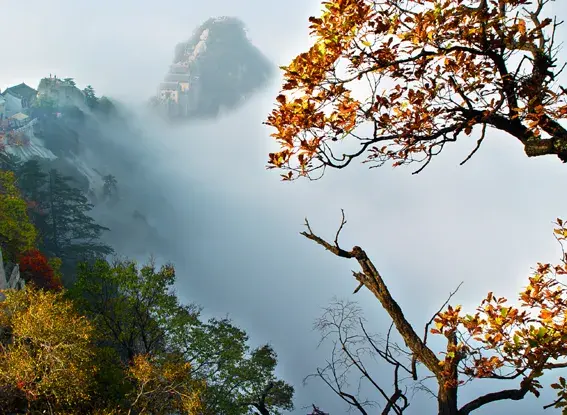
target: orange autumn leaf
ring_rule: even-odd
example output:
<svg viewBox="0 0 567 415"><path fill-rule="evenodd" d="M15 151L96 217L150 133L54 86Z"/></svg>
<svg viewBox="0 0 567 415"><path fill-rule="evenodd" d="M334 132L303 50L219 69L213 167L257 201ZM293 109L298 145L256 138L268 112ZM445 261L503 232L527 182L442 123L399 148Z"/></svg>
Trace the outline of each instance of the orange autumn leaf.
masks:
<svg viewBox="0 0 567 415"><path fill-rule="evenodd" d="M264 123L274 128L272 135L281 150L270 154L267 167L289 170L293 176L283 175L287 181L299 176L311 177L313 172L326 167L344 168L355 158L365 155L367 161L379 166L389 161L395 166L422 162L421 169L449 143L477 132L477 144L472 146L471 156L495 128L516 138L529 157L553 154L567 162L567 129L559 122L567 117L567 89L554 83L562 66L553 52L554 32L558 23L544 13L549 11L534 2L511 0L469 3L458 0L408 0L402 8L397 0L324 0L321 16L309 18L313 43L310 49L298 55L289 65L281 67L284 73L282 92L276 99L276 106ZM316 145L306 153L301 151L303 142L312 142ZM340 141L351 143L352 151L346 153Z"/></svg>
<svg viewBox="0 0 567 415"><path fill-rule="evenodd" d="M449 347L460 354L459 366L463 374L471 378L497 378L522 376L527 389L538 396L541 386L537 380L541 373L558 368L562 368L562 364L556 361L567 356L567 285L558 278L567 272L567 256L557 265L538 263L534 274L529 277L527 286L519 294L517 306L507 306L505 298L497 297L490 291L473 315L461 315L460 308L448 306L447 310L437 314L435 321L436 328L429 331L434 334L442 334L449 338L457 332L459 341ZM558 400L551 405L558 408L567 407L567 390L564 380L553 384L552 388L558 390ZM566 223L557 218L555 233L562 234L566 229ZM455 357L455 353L447 353L442 363L449 368Z"/></svg>

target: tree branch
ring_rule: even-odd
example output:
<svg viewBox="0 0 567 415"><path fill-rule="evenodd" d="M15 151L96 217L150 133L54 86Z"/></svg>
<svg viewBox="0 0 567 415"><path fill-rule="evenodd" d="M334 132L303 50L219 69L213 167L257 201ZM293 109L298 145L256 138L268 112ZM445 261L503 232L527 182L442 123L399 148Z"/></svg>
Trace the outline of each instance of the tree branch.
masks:
<svg viewBox="0 0 567 415"><path fill-rule="evenodd" d="M520 389L511 389L487 394L480 397L470 402L465 405L458 411L458 415L466 415L486 404L502 400L520 400L524 398L528 391L528 389L518 388Z"/></svg>
<svg viewBox="0 0 567 415"><path fill-rule="evenodd" d="M427 347L404 316L403 312L398 304L392 297L382 277L363 249L357 246L353 247L351 251L347 251L337 246L331 244L313 233L308 221L306 219L306 226L308 230L300 234L322 246L337 256L345 258L353 258L357 260L363 272L357 272L353 273L356 279L370 290L380 302L382 306L390 316L397 330L403 339L406 345L429 370L437 376L441 376L441 368L439 364L439 360L433 351Z"/></svg>
<svg viewBox="0 0 567 415"><path fill-rule="evenodd" d="M498 401L505 400L522 400L529 391L530 385L533 379L534 371L529 376L524 379L518 389L510 389L497 392L489 393L479 397L468 403L458 410L458 415L467 415L473 411L487 404Z"/></svg>

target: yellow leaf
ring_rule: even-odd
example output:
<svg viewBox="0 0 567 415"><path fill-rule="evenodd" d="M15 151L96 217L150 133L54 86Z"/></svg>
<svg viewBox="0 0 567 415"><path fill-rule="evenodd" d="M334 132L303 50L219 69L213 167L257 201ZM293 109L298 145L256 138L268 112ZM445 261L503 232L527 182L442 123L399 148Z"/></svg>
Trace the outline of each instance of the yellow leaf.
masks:
<svg viewBox="0 0 567 415"><path fill-rule="evenodd" d="M526 32L526 24L524 20L520 19L519 20L517 24L518 30L523 36Z"/></svg>

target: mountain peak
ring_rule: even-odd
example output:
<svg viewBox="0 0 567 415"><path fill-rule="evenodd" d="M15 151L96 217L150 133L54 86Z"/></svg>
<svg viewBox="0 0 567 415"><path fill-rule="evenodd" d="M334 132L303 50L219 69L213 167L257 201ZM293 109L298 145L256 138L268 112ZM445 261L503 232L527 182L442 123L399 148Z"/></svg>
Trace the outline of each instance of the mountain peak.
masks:
<svg viewBox="0 0 567 415"><path fill-rule="evenodd" d="M234 109L266 84L275 71L275 66L252 44L243 21L235 17L223 16L208 19L195 30L189 40L179 43L175 48L174 58L153 102L164 113L173 118L204 118L217 117L222 110Z"/></svg>

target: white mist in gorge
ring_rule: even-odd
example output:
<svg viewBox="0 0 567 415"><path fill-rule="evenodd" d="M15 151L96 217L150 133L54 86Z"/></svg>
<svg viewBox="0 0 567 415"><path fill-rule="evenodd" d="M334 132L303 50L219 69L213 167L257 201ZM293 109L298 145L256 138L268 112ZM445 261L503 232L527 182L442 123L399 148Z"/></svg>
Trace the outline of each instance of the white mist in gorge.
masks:
<svg viewBox="0 0 567 415"><path fill-rule="evenodd" d="M371 169L356 161L345 170L328 170L322 180L282 183L278 171L266 170L268 153L279 148L264 123L283 82L278 68L309 47L308 16L319 13L320 1L292 0L285 2L242 0L204 2L169 0L158 2L125 0L88 2L31 0L23 3L0 2L3 19L0 35L3 40L18 32L19 42L6 42L0 72L0 89L24 82L34 88L49 74L73 78L82 89L88 85L117 102L129 128L97 118L100 141L82 144L82 150L64 162L87 171L106 169L100 174L114 174L125 198L113 209L95 207L93 215L111 229L108 242L118 245L117 252L143 262L151 255L176 266L178 298L204 306L205 316L228 316L249 333L253 346L270 343L278 354L278 375L295 387L295 415L306 414L314 404L333 415L346 413L348 406L316 377L303 384L304 378L323 366L331 354L327 343L318 348L320 335L312 325L334 296L360 302L371 331L386 334L391 321L367 289L351 295L358 284L351 275L358 263L335 257L300 235L307 217L315 233L333 241L344 209L347 221L339 242L347 249L359 244L372 258L410 321L420 330L462 280L465 284L453 299L471 310L491 291L514 300L536 262L555 261L560 252L551 232L553 219L564 214L556 206L567 206L567 195L556 178L566 179L565 167L552 158L526 159L521 146L505 135L493 131L479 152L463 166L458 165L476 144L476 137L449 146L420 174L413 176L407 167ZM198 26L214 16L236 16L246 25L250 40L274 67L272 78L232 108L221 107L218 114L172 121L156 115L147 105L167 73L177 44L187 41ZM541 399L499 404L474 412L480 414L509 413L529 415L541 412L541 402L554 400L548 390ZM407 414L416 415L435 412L436 401L426 393L416 393ZM392 378L391 367L375 364L375 377L389 388ZM464 402L490 390L482 384L458 392ZM37 156L49 160L53 154L40 138L30 142Z"/></svg>

